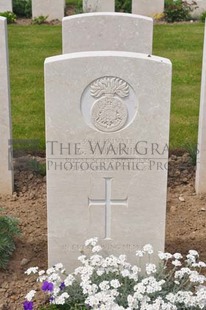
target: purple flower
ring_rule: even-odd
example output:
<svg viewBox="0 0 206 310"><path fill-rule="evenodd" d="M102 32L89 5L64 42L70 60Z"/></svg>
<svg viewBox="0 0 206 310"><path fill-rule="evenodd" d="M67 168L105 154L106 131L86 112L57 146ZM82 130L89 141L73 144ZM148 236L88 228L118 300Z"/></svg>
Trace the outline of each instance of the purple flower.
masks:
<svg viewBox="0 0 206 310"><path fill-rule="evenodd" d="M62 290L66 287L65 286L64 282L62 282L59 287L61 291Z"/></svg>
<svg viewBox="0 0 206 310"><path fill-rule="evenodd" d="M42 286L42 290L46 292L47 291L52 292L54 287L53 283L46 281L45 281Z"/></svg>
<svg viewBox="0 0 206 310"><path fill-rule="evenodd" d="M33 302L29 301L25 301L23 304L24 310L32 310L33 308Z"/></svg>
<svg viewBox="0 0 206 310"><path fill-rule="evenodd" d="M51 302L55 299L54 298L52 295L49 299L50 303Z"/></svg>

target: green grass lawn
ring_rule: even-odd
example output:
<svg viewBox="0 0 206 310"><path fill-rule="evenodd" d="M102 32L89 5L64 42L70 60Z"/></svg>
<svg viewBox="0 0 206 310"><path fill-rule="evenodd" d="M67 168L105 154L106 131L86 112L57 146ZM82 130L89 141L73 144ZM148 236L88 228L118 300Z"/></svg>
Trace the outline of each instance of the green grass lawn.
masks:
<svg viewBox="0 0 206 310"><path fill-rule="evenodd" d="M49 26L45 25L39 26L21 26L11 25L9 28L9 41L10 63L11 90L12 108L13 132L13 139L40 139L40 148L44 150L45 144L45 126L44 103L44 61L46 57L61 54L61 26Z"/></svg>
<svg viewBox="0 0 206 310"><path fill-rule="evenodd" d="M199 113L200 87L201 81L202 56L203 50L204 25L201 23L195 23L193 24L156 25L154 29L154 45L153 54L154 54L168 58L172 61L173 67L172 94L171 116L170 139L170 148L183 148L189 145L195 145L197 141L198 121Z"/></svg>
<svg viewBox="0 0 206 310"><path fill-rule="evenodd" d="M69 5L75 5L75 6L82 1L80 0L66 0L66 4Z"/></svg>
<svg viewBox="0 0 206 310"><path fill-rule="evenodd" d="M29 26L9 25L9 32L10 71L11 81L12 114L13 126L13 139L41 139L40 148L43 150L45 145L44 98L43 65L46 57L61 54L61 27L44 25L38 26ZM192 145L196 144L197 138L201 74L203 39L204 25L200 23L194 23L192 24L155 25L154 30L154 45L153 54L171 59L173 67L172 103L171 116L170 145L172 149L179 148L183 148L188 144Z"/></svg>

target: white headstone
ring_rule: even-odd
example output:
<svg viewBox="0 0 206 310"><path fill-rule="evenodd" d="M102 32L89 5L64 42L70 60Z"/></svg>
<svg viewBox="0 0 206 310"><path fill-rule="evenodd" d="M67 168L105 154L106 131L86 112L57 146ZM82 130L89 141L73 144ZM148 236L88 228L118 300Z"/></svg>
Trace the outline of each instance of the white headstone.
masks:
<svg viewBox="0 0 206 310"><path fill-rule="evenodd" d="M12 0L0 0L0 12L12 11Z"/></svg>
<svg viewBox="0 0 206 310"><path fill-rule="evenodd" d="M199 18L202 13L206 11L206 0L195 0L196 5L191 7L194 9L190 12L191 17L194 18ZM191 4L195 1L192 0L187 0L188 3Z"/></svg>
<svg viewBox="0 0 206 310"><path fill-rule="evenodd" d="M57 19L61 21L64 16L65 4L65 0L32 0L32 18L35 18L41 16L48 16L47 20L49 21Z"/></svg>
<svg viewBox="0 0 206 310"><path fill-rule="evenodd" d="M7 19L3 17L0 17L0 152L1 156L0 167L0 194L12 194L13 190L13 174L10 165L11 164L10 159L11 154L9 150L9 141L11 138L11 123L10 100L10 89L9 74L8 53L7 30Z"/></svg>
<svg viewBox="0 0 206 310"><path fill-rule="evenodd" d="M131 14L117 13L89 13L87 14L82 14L65 17L62 22L63 32L63 52L64 54L73 52L107 50L126 51L152 54L153 28L153 20L150 18Z"/></svg>
<svg viewBox="0 0 206 310"><path fill-rule="evenodd" d="M168 153L171 81L171 63L167 59L141 54L125 52L105 51L101 52L86 52L68 54L46 59L45 65L47 166L48 228L48 244L49 266L62 261L69 271L79 264L76 259L79 254L79 250L86 239L97 236L106 254L127 254L130 261L134 263L136 259L134 254L136 249L147 243L151 243L157 250L164 250L165 236L165 221L167 182L167 171Z"/></svg>
<svg viewBox="0 0 206 310"><path fill-rule="evenodd" d="M200 104L199 121L198 143L197 163L196 172L196 190L197 194L204 193L206 193L206 25L205 28L204 43L203 54L202 71L201 92Z"/></svg>
<svg viewBox="0 0 206 310"><path fill-rule="evenodd" d="M83 11L84 13L95 12L114 12L115 10L115 0L83 0Z"/></svg>
<svg viewBox="0 0 206 310"><path fill-rule="evenodd" d="M164 9L164 0L132 0L132 13L135 14L143 15L148 16L156 16L154 15L159 14L163 13Z"/></svg>

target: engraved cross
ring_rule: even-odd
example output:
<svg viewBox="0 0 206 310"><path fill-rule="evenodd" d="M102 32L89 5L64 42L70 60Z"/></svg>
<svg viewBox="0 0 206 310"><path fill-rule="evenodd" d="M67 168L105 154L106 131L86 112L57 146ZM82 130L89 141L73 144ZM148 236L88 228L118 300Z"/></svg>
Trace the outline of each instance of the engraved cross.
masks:
<svg viewBox="0 0 206 310"><path fill-rule="evenodd" d="M105 239L111 239L111 207L114 206L119 206L121 205L127 207L128 205L128 198L124 199L111 199L111 188L112 178L110 177L106 178L104 178L105 180L105 198L103 199L90 199L89 197L89 207L92 206L105 206Z"/></svg>

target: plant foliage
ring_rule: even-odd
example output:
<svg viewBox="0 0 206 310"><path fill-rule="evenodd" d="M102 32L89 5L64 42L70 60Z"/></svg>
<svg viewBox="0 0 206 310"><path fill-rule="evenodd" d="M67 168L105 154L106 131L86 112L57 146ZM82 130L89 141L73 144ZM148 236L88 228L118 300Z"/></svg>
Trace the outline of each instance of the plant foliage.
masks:
<svg viewBox="0 0 206 310"><path fill-rule="evenodd" d="M7 18L7 22L8 24L15 23L16 19L16 16L13 12L8 11L0 13L0 16Z"/></svg>
<svg viewBox="0 0 206 310"><path fill-rule="evenodd" d="M24 17L28 18L32 16L32 7L31 0L13 0L13 12L19 17Z"/></svg>
<svg viewBox="0 0 206 310"><path fill-rule="evenodd" d="M183 147L187 152L189 155L189 159L192 165L195 166L196 166L197 160L197 156L199 152L198 147L199 146L193 143L187 142L185 142L185 145L184 143Z"/></svg>
<svg viewBox="0 0 206 310"><path fill-rule="evenodd" d="M5 269L9 261L10 256L11 256L15 249L15 244L14 240L15 236L19 235L20 232L18 224L18 220L12 217L8 216L0 216L0 269Z"/></svg>
<svg viewBox="0 0 206 310"><path fill-rule="evenodd" d="M118 0L116 1L115 2L115 9L118 13L119 12L131 13L131 5L132 1L130 0Z"/></svg>
<svg viewBox="0 0 206 310"><path fill-rule="evenodd" d="M45 16L41 15L33 19L32 20L32 24L35 24L40 25L44 23L46 23L46 21L48 17L49 16Z"/></svg>
<svg viewBox="0 0 206 310"><path fill-rule="evenodd" d="M204 24L206 16L206 11L205 11L203 12L202 13L200 16L201 23L202 21Z"/></svg>
<svg viewBox="0 0 206 310"><path fill-rule="evenodd" d="M193 1L190 3L186 2L188 1L178 0L166 0L165 3L165 11L164 9L165 20L168 22L174 23L172 22L186 21L191 19L191 15L190 14L197 6L196 2L194 1Z"/></svg>
<svg viewBox="0 0 206 310"><path fill-rule="evenodd" d="M159 265L152 263L153 259L153 247L149 244L145 245L142 250L136 251L137 261L137 265L131 265L127 260L126 255L116 256L112 255L105 257L98 253L103 249L97 244L98 238L91 238L85 242L84 249L80 252L83 254L77 258L81 264L70 274L66 273L64 266L60 263L55 265L47 270L41 270L37 267L31 267L24 273L29 274L37 274L37 281L41 286L41 290L45 292L47 297L47 305L40 310L54 310L58 309L63 310L85 310L87 309L100 310L110 309L115 310L133 310L137 309L148 310L160 309L163 310L206 310L206 277L200 273L202 268L206 268L206 264L199 260L199 256L198 252L191 249L185 257L179 253L172 254L168 253L158 252ZM32 290L26 295L23 305L24 310L30 310L34 309L34 304L33 299L38 291ZM141 260L144 256L144 262Z"/></svg>

